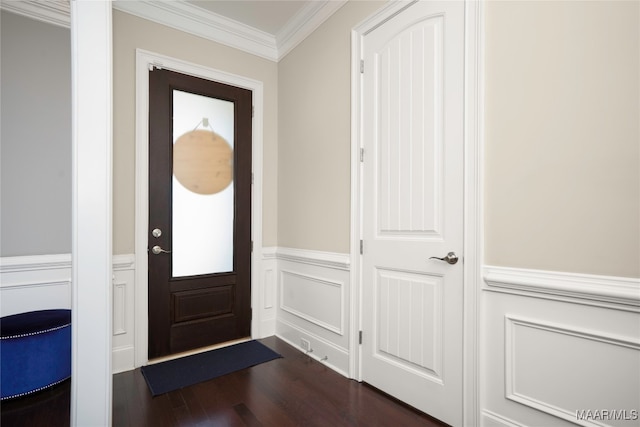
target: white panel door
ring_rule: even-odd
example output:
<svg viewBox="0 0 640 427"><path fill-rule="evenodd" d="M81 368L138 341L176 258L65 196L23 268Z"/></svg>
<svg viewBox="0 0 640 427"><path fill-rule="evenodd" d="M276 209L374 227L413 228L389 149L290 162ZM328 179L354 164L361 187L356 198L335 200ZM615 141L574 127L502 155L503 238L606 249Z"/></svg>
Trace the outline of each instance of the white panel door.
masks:
<svg viewBox="0 0 640 427"><path fill-rule="evenodd" d="M362 263L363 320L362 377L364 381L451 425L462 425L463 261L453 264L429 257L444 257L450 252L461 255L463 251L463 94L464 2L416 2L363 36L362 139L364 147L362 217L364 248Z"/></svg>

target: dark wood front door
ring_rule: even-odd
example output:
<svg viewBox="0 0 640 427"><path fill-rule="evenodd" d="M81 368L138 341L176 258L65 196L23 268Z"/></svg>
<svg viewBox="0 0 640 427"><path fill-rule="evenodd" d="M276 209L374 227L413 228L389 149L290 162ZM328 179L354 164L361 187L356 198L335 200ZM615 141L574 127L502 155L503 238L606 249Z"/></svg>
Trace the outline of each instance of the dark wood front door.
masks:
<svg viewBox="0 0 640 427"><path fill-rule="evenodd" d="M250 292L251 268L251 175L252 93L248 90L166 70L154 69L149 76L149 226L148 234L149 286L149 354L150 359L250 336L251 315Z"/></svg>

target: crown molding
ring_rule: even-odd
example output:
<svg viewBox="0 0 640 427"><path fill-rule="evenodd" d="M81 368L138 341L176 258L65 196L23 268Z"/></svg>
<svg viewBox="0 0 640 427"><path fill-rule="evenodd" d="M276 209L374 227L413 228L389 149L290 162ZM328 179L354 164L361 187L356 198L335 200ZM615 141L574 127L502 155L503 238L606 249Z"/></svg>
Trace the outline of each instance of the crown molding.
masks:
<svg viewBox="0 0 640 427"><path fill-rule="evenodd" d="M47 23L66 28L70 28L70 4L68 0L24 0L20 1L12 0L2 0L0 3L0 8L6 11L21 15Z"/></svg>
<svg viewBox="0 0 640 427"><path fill-rule="evenodd" d="M160 1L132 1L120 0L113 2L113 8L169 27L229 46L273 61L277 61L277 50L275 36L185 2L171 1L164 0Z"/></svg>
<svg viewBox="0 0 640 427"><path fill-rule="evenodd" d="M310 1L275 35L270 34L183 1L151 0L128 1L124 0L114 0L112 4L114 9L228 46L277 62L285 56L345 4L347 0L318 0ZM65 28L70 28L70 7L69 0L1 0L1 9Z"/></svg>
<svg viewBox="0 0 640 427"><path fill-rule="evenodd" d="M324 0L320 1L310 1L292 18L288 22L276 35L276 40L278 55L277 59L278 61L285 56L329 18L338 10L347 3L347 0Z"/></svg>

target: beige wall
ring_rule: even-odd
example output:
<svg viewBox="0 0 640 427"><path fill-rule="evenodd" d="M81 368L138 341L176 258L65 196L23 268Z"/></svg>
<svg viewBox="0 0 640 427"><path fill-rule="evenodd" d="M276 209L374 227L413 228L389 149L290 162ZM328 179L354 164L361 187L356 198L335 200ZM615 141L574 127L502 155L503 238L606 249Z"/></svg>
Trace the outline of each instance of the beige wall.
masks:
<svg viewBox="0 0 640 427"><path fill-rule="evenodd" d="M494 265L633 277L640 277L640 199L639 2L554 2L488 1L486 5L486 60L485 235L486 263ZM350 75L350 29L381 5L369 2L350 2L279 63L279 246L342 252L349 252Z"/></svg>
<svg viewBox="0 0 640 427"><path fill-rule="evenodd" d="M487 1L486 12L485 263L503 266L635 277L640 277L640 45L639 2L555 2ZM114 120L115 124L114 253L133 253L134 159L134 63L136 46L265 81L265 141L264 244L345 253L349 252L350 189L350 30L385 2L350 1L277 64L119 12L114 12Z"/></svg>
<svg viewBox="0 0 640 427"><path fill-rule="evenodd" d="M118 11L113 11L114 111L114 185L113 195L114 213L114 254L134 253L135 177L135 49L139 48L264 82L263 192L263 246L274 246L277 242L277 63L191 35Z"/></svg>
<svg viewBox="0 0 640 427"><path fill-rule="evenodd" d="M70 253L72 228L71 219L71 172L72 166L71 125L71 49L70 30L2 10L0 14L0 124L0 256L5 257Z"/></svg>
<svg viewBox="0 0 640 427"><path fill-rule="evenodd" d="M350 223L350 36L351 29L381 6L384 2L356 1L347 3L317 30L279 62L279 153L278 162L279 172L278 237L280 246L296 248L349 253Z"/></svg>
<svg viewBox="0 0 640 427"><path fill-rule="evenodd" d="M640 86L640 23L639 2L598 1L594 2L490 1L486 4L486 39L485 244L487 264L505 266L632 277L640 277Z"/></svg>

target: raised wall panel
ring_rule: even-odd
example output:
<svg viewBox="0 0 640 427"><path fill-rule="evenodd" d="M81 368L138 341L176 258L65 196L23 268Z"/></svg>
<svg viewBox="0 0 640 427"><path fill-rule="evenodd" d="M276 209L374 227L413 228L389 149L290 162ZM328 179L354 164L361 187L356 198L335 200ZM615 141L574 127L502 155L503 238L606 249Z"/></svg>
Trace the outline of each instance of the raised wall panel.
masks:
<svg viewBox="0 0 640 427"><path fill-rule="evenodd" d="M275 296L275 278L274 280L275 273L274 269L264 269L264 278L263 299L264 309L269 309L273 308Z"/></svg>
<svg viewBox="0 0 640 427"><path fill-rule="evenodd" d="M527 426L547 425L620 426L637 425L639 421L640 379L640 315L638 311L640 279L488 266L484 266L484 278L487 285L482 293L481 343L482 425ZM582 409L584 417L577 416Z"/></svg>
<svg viewBox="0 0 640 427"><path fill-rule="evenodd" d="M113 330L112 347L113 351L112 364L113 373L121 372L131 370L135 368L134 359L134 334L135 314L134 316L135 268L134 264L135 258L133 255L117 255L113 257L114 280L113 283Z"/></svg>
<svg viewBox="0 0 640 427"><path fill-rule="evenodd" d="M343 297L344 289L343 283L311 275L285 270L281 270L280 275L281 282L280 289L280 308L285 311L337 334L342 335L344 331L343 317L344 307Z"/></svg>
<svg viewBox="0 0 640 427"><path fill-rule="evenodd" d="M261 265L262 286L258 288L258 293L252 294L252 307L260 307L260 321L257 326L252 326L252 337L256 339L275 335L277 304L277 276L278 272L277 267L278 262L275 256L276 247L263 248Z"/></svg>
<svg viewBox="0 0 640 427"><path fill-rule="evenodd" d="M399 366L441 383L443 345L442 300L442 278L437 276L399 271L379 269L376 276L375 293L377 308L375 340L376 357L383 358Z"/></svg>
<svg viewBox="0 0 640 427"><path fill-rule="evenodd" d="M443 118L441 114L443 101L443 16L435 16L399 36L376 55L376 101L379 127L376 131L376 151L379 173L377 177L377 230L380 235L393 234L422 235L432 237L442 234L443 206L443 166L441 162L443 149Z"/></svg>
<svg viewBox="0 0 640 427"><path fill-rule="evenodd" d="M112 331L113 335L127 334L126 325L126 321L127 315L126 310L127 306L126 295L126 282L117 282L113 284L113 322Z"/></svg>
<svg viewBox="0 0 640 427"><path fill-rule="evenodd" d="M638 410L636 397L640 395L640 340L614 336L594 330L590 331L539 321L506 316L505 368L506 398L561 418L584 425L594 425L589 422L576 419L576 410L627 410L630 416L632 410Z"/></svg>
<svg viewBox="0 0 640 427"><path fill-rule="evenodd" d="M287 248L276 248L275 255L274 272L273 276L277 284L277 297L275 327L275 335L299 349L306 352L302 347L302 339L308 341L312 351L307 354L347 377L350 370L349 362L350 346L349 322L353 320L348 316L350 272L350 256L346 254Z"/></svg>

